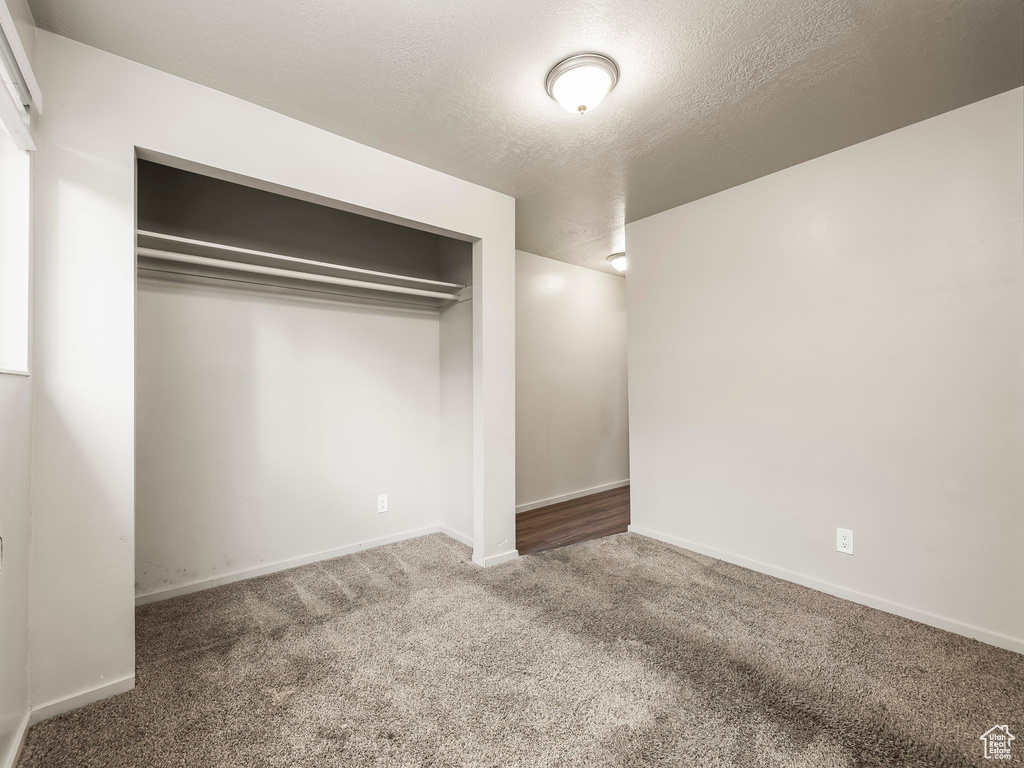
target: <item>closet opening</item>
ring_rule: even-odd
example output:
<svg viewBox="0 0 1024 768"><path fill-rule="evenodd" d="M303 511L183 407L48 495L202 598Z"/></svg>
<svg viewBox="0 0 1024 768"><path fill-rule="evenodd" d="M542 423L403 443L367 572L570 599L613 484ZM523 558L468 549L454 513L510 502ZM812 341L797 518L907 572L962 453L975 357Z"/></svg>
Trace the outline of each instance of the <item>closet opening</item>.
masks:
<svg viewBox="0 0 1024 768"><path fill-rule="evenodd" d="M136 603L142 604L336 556L384 543L438 531L473 546L473 242L139 157L136 182Z"/></svg>

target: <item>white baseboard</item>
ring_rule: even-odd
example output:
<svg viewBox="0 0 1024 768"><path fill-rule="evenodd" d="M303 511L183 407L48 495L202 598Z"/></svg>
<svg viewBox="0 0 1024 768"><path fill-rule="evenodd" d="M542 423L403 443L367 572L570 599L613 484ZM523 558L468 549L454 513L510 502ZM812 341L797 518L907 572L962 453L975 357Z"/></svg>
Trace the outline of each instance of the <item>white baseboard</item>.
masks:
<svg viewBox="0 0 1024 768"><path fill-rule="evenodd" d="M30 726L55 716L71 711L112 696L132 690L135 686L135 675L134 673L67 697L38 706L32 706L28 718Z"/></svg>
<svg viewBox="0 0 1024 768"><path fill-rule="evenodd" d="M516 514L555 504L622 487L629 485L630 481L627 477L627 479L614 482L561 495L526 503L516 506Z"/></svg>
<svg viewBox="0 0 1024 768"><path fill-rule="evenodd" d="M471 548L473 547L472 537L466 535L458 532L443 525L438 527L440 532L455 540L460 542Z"/></svg>
<svg viewBox="0 0 1024 768"><path fill-rule="evenodd" d="M337 548L246 569L242 569L218 576L191 582L173 587L135 596L135 606L140 606L239 581L302 566L315 562L332 559L356 552L396 542L420 537L436 533L442 533L472 547L471 539L439 525L436 525L382 537Z"/></svg>
<svg viewBox="0 0 1024 768"><path fill-rule="evenodd" d="M5 755L0 763L0 768L15 768L19 759L29 727L29 713L27 710L21 721L6 755Z"/></svg>
<svg viewBox="0 0 1024 768"><path fill-rule="evenodd" d="M487 568L503 564L519 557L518 550L513 549L484 558L478 558L474 553L473 561L478 565Z"/></svg>
<svg viewBox="0 0 1024 768"><path fill-rule="evenodd" d="M885 599L850 589L812 577L790 571L786 569L695 542L630 524L628 531L769 575L847 600L983 642L1004 649L1024 654L1024 640L1008 636L907 606Z"/></svg>

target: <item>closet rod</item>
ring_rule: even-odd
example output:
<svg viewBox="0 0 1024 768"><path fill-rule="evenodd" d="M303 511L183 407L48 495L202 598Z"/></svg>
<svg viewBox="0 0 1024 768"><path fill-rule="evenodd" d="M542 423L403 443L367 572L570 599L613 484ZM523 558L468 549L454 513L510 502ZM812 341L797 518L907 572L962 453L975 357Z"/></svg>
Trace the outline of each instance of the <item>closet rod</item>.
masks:
<svg viewBox="0 0 1024 768"><path fill-rule="evenodd" d="M232 252L327 268L372 276L433 285L444 288L460 289L466 287L460 284L402 275L305 259L291 256L223 244L144 230L137 230L138 235L144 237Z"/></svg>
<svg viewBox="0 0 1024 768"><path fill-rule="evenodd" d="M139 256L173 262L191 264L229 270L352 287L364 289L450 300L459 299L458 294L392 285L310 273L192 255L138 246L137 251Z"/></svg>
<svg viewBox="0 0 1024 768"><path fill-rule="evenodd" d="M321 297L325 296L337 299L356 299L425 310L438 309L434 305L415 301L406 301L399 297L386 297L380 296L368 297L356 297L349 294L324 289L314 285L302 286L276 286L260 280L258 276L248 279L242 274L231 276L224 275L200 274L178 270L172 268L162 269L157 266L138 265L138 270L140 274L181 276L206 281L223 282L245 286L253 286L277 288L285 291Z"/></svg>

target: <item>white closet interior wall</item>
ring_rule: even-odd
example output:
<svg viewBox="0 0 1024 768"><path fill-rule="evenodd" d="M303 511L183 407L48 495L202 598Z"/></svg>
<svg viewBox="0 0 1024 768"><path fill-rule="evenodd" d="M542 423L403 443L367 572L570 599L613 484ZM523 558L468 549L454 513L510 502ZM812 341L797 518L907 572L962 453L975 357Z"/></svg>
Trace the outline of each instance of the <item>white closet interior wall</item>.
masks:
<svg viewBox="0 0 1024 768"><path fill-rule="evenodd" d="M472 444L473 436L473 301L469 300L445 304L440 310L440 387L441 473L441 520L446 529L469 544L473 529ZM439 244L439 276L441 280L467 285L472 285L472 244L447 238L441 238Z"/></svg>
<svg viewBox="0 0 1024 768"><path fill-rule="evenodd" d="M468 539L472 532L472 303L468 301L438 311L435 301L395 295L337 297L315 285L303 290L140 270L137 309L137 444L136 595L157 597L344 552L378 540L399 538L444 524ZM453 273L472 283L472 245L417 230L140 160L138 182L138 229L434 280ZM377 513L377 495L388 493L389 511Z"/></svg>

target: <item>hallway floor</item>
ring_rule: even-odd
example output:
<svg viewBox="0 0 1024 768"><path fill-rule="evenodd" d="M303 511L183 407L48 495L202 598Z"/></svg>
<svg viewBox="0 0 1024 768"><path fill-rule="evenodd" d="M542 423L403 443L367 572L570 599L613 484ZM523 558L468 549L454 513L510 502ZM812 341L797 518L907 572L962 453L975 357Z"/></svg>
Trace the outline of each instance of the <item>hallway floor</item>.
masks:
<svg viewBox="0 0 1024 768"><path fill-rule="evenodd" d="M630 490L628 486L598 493L516 514L516 545L520 555L530 554L578 542L626 532L630 521Z"/></svg>

